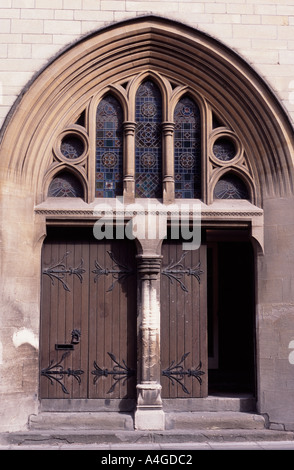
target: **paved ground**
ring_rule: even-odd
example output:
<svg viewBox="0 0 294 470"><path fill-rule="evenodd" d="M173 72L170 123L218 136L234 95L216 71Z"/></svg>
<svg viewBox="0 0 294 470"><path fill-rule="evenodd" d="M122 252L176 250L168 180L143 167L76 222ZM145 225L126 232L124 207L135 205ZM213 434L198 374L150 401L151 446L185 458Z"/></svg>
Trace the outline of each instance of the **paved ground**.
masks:
<svg viewBox="0 0 294 470"><path fill-rule="evenodd" d="M92 451L114 451L113 456L119 455L119 451L124 451L124 456L127 451L148 451L168 451L168 453L183 451L186 455L189 451L206 450L294 450L294 441L287 441L271 442L267 441L245 442L227 442L223 443L217 442L206 442L196 443L154 444L111 444L107 445L93 444L88 445L68 444L45 445L45 444L27 446L23 445L19 446L15 445L0 445L0 450L39 450L37 451L46 450L79 450L83 451L87 450Z"/></svg>

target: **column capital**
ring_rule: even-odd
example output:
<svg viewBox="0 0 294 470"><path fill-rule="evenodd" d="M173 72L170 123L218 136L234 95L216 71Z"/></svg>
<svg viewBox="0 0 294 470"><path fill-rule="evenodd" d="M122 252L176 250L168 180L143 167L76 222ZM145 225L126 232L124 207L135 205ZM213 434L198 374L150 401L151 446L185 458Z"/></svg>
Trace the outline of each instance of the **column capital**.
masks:
<svg viewBox="0 0 294 470"><path fill-rule="evenodd" d="M125 133L134 133L135 131L136 126L136 122L134 121L124 121L123 124L123 129Z"/></svg>
<svg viewBox="0 0 294 470"><path fill-rule="evenodd" d="M172 135L174 131L175 127L175 123L170 121L166 121L162 122L162 128L163 132L167 135Z"/></svg>

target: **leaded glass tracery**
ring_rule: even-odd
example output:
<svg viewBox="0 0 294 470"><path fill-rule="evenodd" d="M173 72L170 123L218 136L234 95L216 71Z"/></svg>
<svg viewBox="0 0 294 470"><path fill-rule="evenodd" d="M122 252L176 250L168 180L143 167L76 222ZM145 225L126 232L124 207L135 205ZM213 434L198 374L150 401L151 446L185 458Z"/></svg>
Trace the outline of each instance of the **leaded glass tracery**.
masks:
<svg viewBox="0 0 294 470"><path fill-rule="evenodd" d="M244 182L236 175L231 173L227 173L219 180L215 186L214 191L214 199L249 199L249 193L247 188Z"/></svg>
<svg viewBox="0 0 294 470"><path fill-rule="evenodd" d="M83 197L83 192L82 185L76 177L70 173L63 171L54 177L50 184L48 191L48 197Z"/></svg>
<svg viewBox="0 0 294 470"><path fill-rule="evenodd" d="M185 95L177 104L175 108L174 115L175 128L174 147L175 171L175 198L201 198L201 127L200 112L198 107L194 101L189 97Z"/></svg>
<svg viewBox="0 0 294 470"><path fill-rule="evenodd" d="M123 113L122 108L118 100L113 95L106 95L100 102L97 108L96 119L96 197L108 197L112 198L123 194Z"/></svg>
<svg viewBox="0 0 294 470"><path fill-rule="evenodd" d="M68 159L73 160L78 159L83 154L84 150L84 145L81 139L76 136L72 134L68 134L62 139L60 147L60 150L63 156Z"/></svg>
<svg viewBox="0 0 294 470"><path fill-rule="evenodd" d="M225 137L220 137L222 138L217 139L214 144L213 147L213 152L215 156L218 160L226 162L232 160L236 155L236 147L233 140L229 138Z"/></svg>
<svg viewBox="0 0 294 470"><path fill-rule="evenodd" d="M136 128L135 147L136 145L135 156L136 164L135 162L136 197L152 197L157 198L162 196L162 146L161 142L162 102L160 90L155 83L150 80L146 80L139 86L136 96L136 106L135 119L137 123Z"/></svg>

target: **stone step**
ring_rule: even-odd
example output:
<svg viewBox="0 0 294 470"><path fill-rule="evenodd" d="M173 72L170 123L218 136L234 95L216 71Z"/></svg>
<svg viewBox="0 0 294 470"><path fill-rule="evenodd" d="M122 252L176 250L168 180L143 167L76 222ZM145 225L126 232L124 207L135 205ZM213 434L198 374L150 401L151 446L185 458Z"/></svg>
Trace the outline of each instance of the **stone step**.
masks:
<svg viewBox="0 0 294 470"><path fill-rule="evenodd" d="M38 430L57 430L61 431L82 430L134 430L133 418L132 414L126 413L104 412L92 413L94 412L77 412L73 413L65 412L44 412L37 415L31 415L29 421L29 428L31 431Z"/></svg>
<svg viewBox="0 0 294 470"><path fill-rule="evenodd" d="M166 412L182 411L180 412L197 411L232 411L253 412L256 408L256 400L251 394L222 394L214 394L203 398L167 399L163 398L163 410ZM122 400L116 399L109 400L99 399L42 399L40 408L41 412L72 412L124 412L128 413L133 411L136 406L135 400L127 399Z"/></svg>
<svg viewBox="0 0 294 470"><path fill-rule="evenodd" d="M229 411L252 412L256 409L256 399L251 395L229 395L210 395L204 398L189 399L163 399L163 408L166 413L178 411L185 412L191 411L196 412L204 412L208 411L210 412Z"/></svg>
<svg viewBox="0 0 294 470"><path fill-rule="evenodd" d="M257 414L226 411L220 412L190 412L166 413L165 417L166 421L165 420L166 430L171 429L200 430L209 429L213 430L222 429L264 429L266 424L263 416Z"/></svg>
<svg viewBox="0 0 294 470"><path fill-rule="evenodd" d="M29 429L33 431L36 430L99 430L134 430L133 415L130 413L102 412L77 412L73 413L59 412L44 412L37 415L31 415L29 422ZM260 415L251 413L228 411L220 411L216 412L169 412L165 414L165 430L191 430L214 429L263 429L265 426L265 419Z"/></svg>

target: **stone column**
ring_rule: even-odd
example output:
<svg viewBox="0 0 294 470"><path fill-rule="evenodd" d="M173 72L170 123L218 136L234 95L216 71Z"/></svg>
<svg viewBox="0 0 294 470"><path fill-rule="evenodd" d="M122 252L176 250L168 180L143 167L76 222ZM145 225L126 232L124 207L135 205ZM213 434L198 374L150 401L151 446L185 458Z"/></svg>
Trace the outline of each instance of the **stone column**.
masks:
<svg viewBox="0 0 294 470"><path fill-rule="evenodd" d="M138 339L139 339L138 366L137 405L135 416L135 428L142 430L164 430L165 424L164 413L162 409L161 391L160 342L160 317L159 278L161 262L161 255L138 255L139 306Z"/></svg>
<svg viewBox="0 0 294 470"><path fill-rule="evenodd" d="M136 122L130 121L125 121L123 125L124 133L124 185L123 194L125 203L130 203L134 202L135 198L135 132Z"/></svg>
<svg viewBox="0 0 294 470"><path fill-rule="evenodd" d="M163 203L168 204L173 203L175 198L174 193L174 189L175 185L174 180L174 156L173 139L175 123L171 122L162 122L163 140Z"/></svg>

